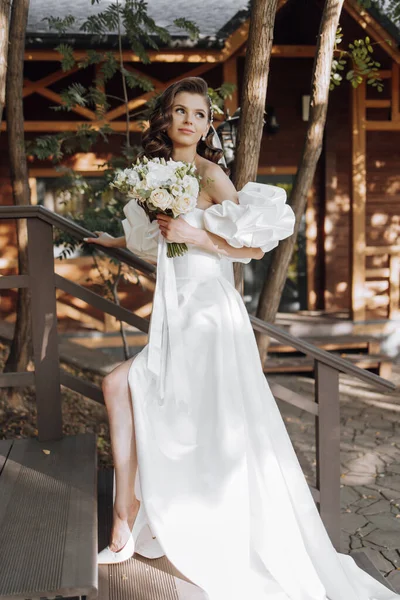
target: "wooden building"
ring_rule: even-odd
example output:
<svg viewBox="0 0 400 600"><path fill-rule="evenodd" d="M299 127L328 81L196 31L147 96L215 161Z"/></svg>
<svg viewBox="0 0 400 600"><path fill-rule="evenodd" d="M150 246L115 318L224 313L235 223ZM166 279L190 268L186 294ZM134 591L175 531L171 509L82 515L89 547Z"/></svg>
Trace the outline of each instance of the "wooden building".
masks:
<svg viewBox="0 0 400 600"><path fill-rule="evenodd" d="M400 112L399 99L400 31L383 15L362 9L356 0L346 0L340 22L344 33L344 43L368 35L375 44L374 56L379 62L384 85L383 93L364 84L355 89L346 81L331 93L324 143L302 228L302 235L294 263L294 287L297 299L292 309L334 313L361 323L371 321L392 322L400 317L399 277L400 265ZM322 4L319 0L280 0L276 23L267 98L267 104L273 107L279 124L279 131L273 134L264 131L257 178L262 182L291 185L300 159L307 124L303 110L304 96L308 95ZM249 26L248 13L244 2L206 0L195 6L184 5L183 14L197 23L202 34L195 45L185 36L173 30L174 46L150 52L151 65L143 65L131 51L124 50L125 67L149 77L158 91L183 76L194 75L205 77L210 86L217 87L224 81L237 84L237 90L225 104L231 115L240 104L246 47ZM82 123L98 125L94 112L80 106L71 112L55 112L50 107L61 103L60 91L83 74L73 69L66 73L60 68L59 55L54 49L61 37L50 33L42 17L49 16L43 0L32 0L28 26L24 95L26 139L47 133L74 130ZM113 152L114 146L102 144L91 153L74 155L66 162L87 177L99 176L98 166ZM33 202L43 202L48 183L58 175L51 164L30 159L30 177ZM8 175L6 126L3 121L0 139L0 191L2 204L11 203ZM178 17L176 4L155 0L149 3L150 14L156 18L162 14L162 25ZM15 259L15 249L10 248L5 224L0 223L1 268L9 267ZM115 131L124 131L124 108L115 100L104 118ZM247 283L255 298L265 270L266 260L251 266L246 275ZM71 30L64 38L75 42L76 56L83 56L91 43L91 37ZM88 12L103 9L104 3L91 7L89 0L77 0L74 4L75 15L84 17ZM133 111L142 107L151 94L131 89L129 107ZM102 48L114 51L116 41L111 34L102 41ZM52 8L52 16L64 16L68 10L60 4ZM140 139L138 123L133 119L131 123L134 138Z"/></svg>

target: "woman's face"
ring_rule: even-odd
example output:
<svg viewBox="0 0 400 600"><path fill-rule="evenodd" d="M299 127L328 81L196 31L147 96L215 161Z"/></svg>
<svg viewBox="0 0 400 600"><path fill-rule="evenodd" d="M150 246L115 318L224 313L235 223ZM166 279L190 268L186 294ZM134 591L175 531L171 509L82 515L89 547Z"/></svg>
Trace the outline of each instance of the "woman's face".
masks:
<svg viewBox="0 0 400 600"><path fill-rule="evenodd" d="M167 130L168 135L172 141L181 145L196 145L203 135L206 135L209 129L207 102L205 98L199 94L184 92L180 92L175 96L172 108L172 121Z"/></svg>

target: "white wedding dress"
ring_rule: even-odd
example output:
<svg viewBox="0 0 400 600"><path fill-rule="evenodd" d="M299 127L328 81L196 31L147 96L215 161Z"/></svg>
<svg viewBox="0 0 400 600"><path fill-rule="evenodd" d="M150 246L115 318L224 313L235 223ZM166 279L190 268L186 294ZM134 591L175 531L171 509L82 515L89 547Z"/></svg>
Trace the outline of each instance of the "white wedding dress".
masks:
<svg viewBox="0 0 400 600"><path fill-rule="evenodd" d="M166 242L159 233L157 221L150 224L142 208L132 199L125 207L124 229L129 249L143 258L159 258L149 343L133 361L128 375L134 410L138 463L136 491L144 506L153 532L168 558L182 573L203 590L204 600L400 600L398 596L358 568L351 557L336 552L325 530L262 369L253 331L242 298L233 287L232 261L191 246L184 257L166 258ZM223 237L234 247L259 247L268 252L293 231L294 217L283 190L278 187L250 182L239 193L239 206L229 199L204 211L196 208L184 217L192 226L206 229Z"/></svg>

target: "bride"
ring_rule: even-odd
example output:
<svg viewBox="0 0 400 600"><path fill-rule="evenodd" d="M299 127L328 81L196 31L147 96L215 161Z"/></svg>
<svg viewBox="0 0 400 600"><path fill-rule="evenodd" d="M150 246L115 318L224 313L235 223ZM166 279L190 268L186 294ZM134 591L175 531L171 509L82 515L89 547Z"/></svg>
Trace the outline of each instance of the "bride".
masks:
<svg viewBox="0 0 400 600"><path fill-rule="evenodd" d="M109 419L115 474L115 491L113 521L110 544L98 554L98 564L123 562L138 552L153 559L164 554L188 578L202 590L207 600L400 600L398 596L358 568L351 557L335 552L320 518L263 371L248 314L240 296L233 286L233 262L260 258L293 232L294 215L281 188L250 182L238 193L219 163L223 152L213 146L212 111L205 80L190 76L171 85L161 94L150 118L150 126L143 136L144 156L193 162L202 178L196 209L176 219L160 214L152 223L134 199L125 204L124 236L116 239L102 232L86 241L110 247L126 247L147 260L157 261L157 278L148 346L104 378L103 391ZM166 242L185 242L190 249L183 257L166 258ZM148 526L154 538L140 544L139 535Z"/></svg>

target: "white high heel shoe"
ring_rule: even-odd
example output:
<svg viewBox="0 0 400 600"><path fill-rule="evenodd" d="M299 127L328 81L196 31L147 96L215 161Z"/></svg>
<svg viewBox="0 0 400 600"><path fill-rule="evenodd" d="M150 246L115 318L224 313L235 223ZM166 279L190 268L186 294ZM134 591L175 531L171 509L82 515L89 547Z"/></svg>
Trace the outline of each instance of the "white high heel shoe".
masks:
<svg viewBox="0 0 400 600"><path fill-rule="evenodd" d="M126 543L123 548L116 552L112 551L109 546L98 553L98 557L97 564L114 564L123 562L130 559L134 555L136 542L141 531L147 521L144 509L142 503L141 503L130 535Z"/></svg>

